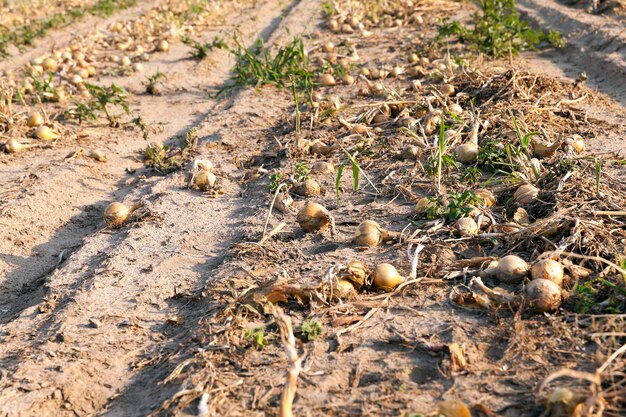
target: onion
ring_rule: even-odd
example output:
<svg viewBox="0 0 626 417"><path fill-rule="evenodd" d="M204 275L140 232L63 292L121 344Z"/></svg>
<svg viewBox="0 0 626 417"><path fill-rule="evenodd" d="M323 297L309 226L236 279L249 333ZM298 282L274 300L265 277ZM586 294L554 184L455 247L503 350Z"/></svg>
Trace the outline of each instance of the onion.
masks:
<svg viewBox="0 0 626 417"><path fill-rule="evenodd" d="M75 74L70 78L70 82L75 85L79 85L79 84L83 83L83 79L79 74Z"/></svg>
<svg viewBox="0 0 626 417"><path fill-rule="evenodd" d="M42 125L44 122L43 116L39 113L35 112L30 115L27 124L30 127L34 127Z"/></svg>
<svg viewBox="0 0 626 417"><path fill-rule="evenodd" d="M4 146L7 153L16 153L32 148L36 147L38 145L30 144L23 144L19 142L14 138L10 138L5 142Z"/></svg>
<svg viewBox="0 0 626 417"><path fill-rule="evenodd" d="M455 152L456 158L459 162L464 163L470 163L475 161L478 155L478 145L473 142L470 142L460 145L455 148Z"/></svg>
<svg viewBox="0 0 626 417"><path fill-rule="evenodd" d="M560 287L555 283L546 279L538 279L530 282L526 287L525 291L529 306L532 311L536 313L543 313L552 311L558 308L562 299Z"/></svg>
<svg viewBox="0 0 626 417"><path fill-rule="evenodd" d="M366 280L370 272L366 265L359 261L355 261L353 260L348 263L346 267L342 272L340 276L341 279L350 281L356 289L360 289L366 282Z"/></svg>
<svg viewBox="0 0 626 417"><path fill-rule="evenodd" d="M354 241L358 246L377 246L385 242L392 240L397 239L399 235L397 232L391 232L384 229L376 222L371 220L366 220L357 227L355 232Z"/></svg>
<svg viewBox="0 0 626 417"><path fill-rule="evenodd" d="M328 229L331 222L331 218L327 209L323 206L317 203L307 202L303 208L298 213L296 219L298 223L304 232L308 233L310 232L323 231Z"/></svg>
<svg viewBox="0 0 626 417"><path fill-rule="evenodd" d="M291 197L288 193L281 193L276 199L274 206L275 206L277 210L284 214L288 214L292 212L293 203L293 199Z"/></svg>
<svg viewBox="0 0 626 417"><path fill-rule="evenodd" d="M128 56L123 56L121 60L121 65L124 66L130 66L132 62Z"/></svg>
<svg viewBox="0 0 626 417"><path fill-rule="evenodd" d="M488 207L492 207L495 203L496 199L494 195L490 190L486 189L479 189L475 191L475 195L481 198L483 201L484 206Z"/></svg>
<svg viewBox="0 0 626 417"><path fill-rule="evenodd" d="M87 155L87 156L96 160L100 162L107 162L107 158L105 153L99 150L91 150Z"/></svg>
<svg viewBox="0 0 626 417"><path fill-rule="evenodd" d="M157 44L157 50L160 52L165 52L169 51L169 44L167 40L163 39L164 40L160 40Z"/></svg>
<svg viewBox="0 0 626 417"><path fill-rule="evenodd" d="M463 109L460 105L456 103L452 103L448 108L449 112L455 115L460 115L463 113Z"/></svg>
<svg viewBox="0 0 626 417"><path fill-rule="evenodd" d="M413 145L409 145L405 147L404 147L400 155L402 159L409 160L417 160L421 157L422 153L422 149L417 146Z"/></svg>
<svg viewBox="0 0 626 417"><path fill-rule="evenodd" d="M331 19L328 23L329 29L334 32L338 31L339 29L339 24L336 19Z"/></svg>
<svg viewBox="0 0 626 417"><path fill-rule="evenodd" d="M572 138L570 144L574 150L578 153L582 153L584 152L586 148L584 140L580 135L575 134Z"/></svg>
<svg viewBox="0 0 626 417"><path fill-rule="evenodd" d="M336 85L336 81L332 74L320 74L319 79L320 83L324 86L332 86Z"/></svg>
<svg viewBox="0 0 626 417"><path fill-rule="evenodd" d="M352 282L346 279L340 279L335 285L333 289L334 295L338 298L344 299L353 297L357 294L354 286Z"/></svg>
<svg viewBox="0 0 626 417"><path fill-rule="evenodd" d="M396 287L405 281L405 278L400 275L394 266L388 263L380 263L376 268L373 274L373 286L386 291L392 291Z"/></svg>
<svg viewBox="0 0 626 417"><path fill-rule="evenodd" d="M48 127L44 125L40 125L37 129L35 133L36 137L40 139L50 141L58 138L60 136L54 132Z"/></svg>
<svg viewBox="0 0 626 417"><path fill-rule="evenodd" d="M335 49L335 45L330 41L326 41L322 46L322 50L327 53L333 52Z"/></svg>
<svg viewBox="0 0 626 417"><path fill-rule="evenodd" d="M217 181L216 176L212 172L208 171L200 171L194 175L193 180L194 183L200 190L205 191L209 190L214 187Z"/></svg>
<svg viewBox="0 0 626 417"><path fill-rule="evenodd" d="M53 59L52 58L48 58L43 61L42 65L44 70L47 71L52 72L56 72L58 66L57 62Z"/></svg>
<svg viewBox="0 0 626 417"><path fill-rule="evenodd" d="M343 78L344 85L345 84L350 85L354 84L355 80L355 79L352 75L348 74L346 74Z"/></svg>
<svg viewBox="0 0 626 417"><path fill-rule="evenodd" d="M310 153L325 156L330 154L334 149L334 147L330 145L328 145L320 141L315 141L310 147Z"/></svg>
<svg viewBox="0 0 626 417"><path fill-rule="evenodd" d="M193 169L196 170L212 172L214 168L213 164L210 160L206 160L196 159L193 164Z"/></svg>
<svg viewBox="0 0 626 417"><path fill-rule="evenodd" d="M523 184L516 190L513 197L516 203L523 205L527 205L538 196L539 190L538 188L530 184Z"/></svg>
<svg viewBox="0 0 626 417"><path fill-rule="evenodd" d="M333 164L328 162L320 161L312 165L311 169L311 173L318 174L330 174L334 173L335 169Z"/></svg>
<svg viewBox="0 0 626 417"><path fill-rule="evenodd" d="M112 228L117 228L121 226L127 219L131 213L131 209L127 206L119 202L113 202L107 206L104 212L104 219L107 225Z"/></svg>
<svg viewBox="0 0 626 417"><path fill-rule="evenodd" d="M464 217L458 219L455 224L455 230L458 236L472 236L477 234L479 229L477 223L470 217Z"/></svg>
<svg viewBox="0 0 626 417"><path fill-rule="evenodd" d="M296 184L293 188L293 192L304 197L309 197L319 195L321 191L320 186L315 180L309 178L303 181Z"/></svg>
<svg viewBox="0 0 626 417"><path fill-rule="evenodd" d="M408 62L412 64L417 63L419 59L418 55L415 53L411 53L408 58Z"/></svg>
<svg viewBox="0 0 626 417"><path fill-rule="evenodd" d="M562 284L564 276L564 271L562 265L558 262L554 260L550 259L544 259L537 262L532 266L531 271L531 276L533 280L544 279L551 281L558 285L560 287Z"/></svg>
<svg viewBox="0 0 626 417"><path fill-rule="evenodd" d="M516 284L521 283L523 279L529 272L529 266L526 261L515 255L507 255L497 262L495 262L495 266L491 265L484 271L487 276L495 276L495 278L502 282L510 284Z"/></svg>
<svg viewBox="0 0 626 417"><path fill-rule="evenodd" d="M414 209L414 213L417 214L423 214L425 213L432 207L433 203L427 197L423 197L418 200L418 201Z"/></svg>
<svg viewBox="0 0 626 417"><path fill-rule="evenodd" d="M445 95L449 97L453 96L455 94L455 90L456 91L454 86L450 84L443 84L440 89L441 92Z"/></svg>
<svg viewBox="0 0 626 417"><path fill-rule="evenodd" d="M354 124L351 130L351 133L354 134L363 135L367 133L368 132L368 128L364 124L358 123L356 124Z"/></svg>

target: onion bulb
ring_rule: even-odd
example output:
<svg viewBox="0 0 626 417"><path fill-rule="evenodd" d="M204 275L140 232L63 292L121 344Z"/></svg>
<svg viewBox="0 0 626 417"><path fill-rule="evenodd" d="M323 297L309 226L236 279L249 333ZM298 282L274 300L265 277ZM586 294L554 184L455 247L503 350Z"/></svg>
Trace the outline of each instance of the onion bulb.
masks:
<svg viewBox="0 0 626 417"><path fill-rule="evenodd" d="M373 279L372 283L374 287L376 287L385 291L392 291L396 287L405 281L405 278L400 275L394 266L388 263L380 263L376 268L373 274Z"/></svg>
<svg viewBox="0 0 626 417"><path fill-rule="evenodd" d="M330 145L328 145L320 141L315 141L310 147L310 153L325 156L329 155L334 149L334 147Z"/></svg>
<svg viewBox="0 0 626 417"><path fill-rule="evenodd" d="M352 260L347 265L341 272L340 279L349 281L353 284L356 289L360 289L366 282L366 280L370 272L366 265L360 261L356 261Z"/></svg>
<svg viewBox="0 0 626 417"><path fill-rule="evenodd" d="M456 234L462 237L468 236L472 236L477 234L479 229L477 223L470 217L462 217L457 220L455 224L455 230Z"/></svg>
<svg viewBox="0 0 626 417"><path fill-rule="evenodd" d="M43 116L39 113L35 112L30 115L27 124L30 127L36 127L42 125L44 122Z"/></svg>
<svg viewBox="0 0 626 417"><path fill-rule="evenodd" d="M327 209L323 206L317 203L307 202L303 208L297 214L296 220L304 232L308 233L310 232L323 231L328 229L331 223L331 217Z"/></svg>
<svg viewBox="0 0 626 417"><path fill-rule="evenodd" d="M413 212L418 215L426 213L433 205L432 201L430 199L426 197L422 197L417 202Z"/></svg>
<svg viewBox="0 0 626 417"><path fill-rule="evenodd" d="M543 313L552 311L558 308L562 299L560 287L555 283L546 279L539 279L531 281L526 287L525 292L530 310L536 313Z"/></svg>
<svg viewBox="0 0 626 417"><path fill-rule="evenodd" d="M320 74L319 79L320 83L324 86L332 86L336 85L336 81L332 74Z"/></svg>
<svg viewBox="0 0 626 417"><path fill-rule="evenodd" d="M44 70L47 71L52 72L56 72L58 66L57 62L53 59L52 58L48 58L43 61L42 65Z"/></svg>
<svg viewBox="0 0 626 417"><path fill-rule="evenodd" d="M193 169L195 170L212 172L214 167L211 161L210 160L206 160L196 159L193 164Z"/></svg>
<svg viewBox="0 0 626 417"><path fill-rule="evenodd" d="M322 46L322 50L327 53L333 52L335 49L335 45L330 41L326 41Z"/></svg>
<svg viewBox="0 0 626 417"><path fill-rule="evenodd" d="M366 220L357 227L355 232L354 241L358 246L377 246L385 242L396 239L398 236L398 232L391 232L384 229L376 222L371 220Z"/></svg>
<svg viewBox="0 0 626 417"><path fill-rule="evenodd" d="M539 190L538 188L530 184L523 184L516 190L513 197L516 203L523 205L527 205L538 196Z"/></svg>
<svg viewBox="0 0 626 417"><path fill-rule="evenodd" d="M551 281L558 285L560 287L562 284L564 276L564 271L562 265L557 261L550 259L544 259L537 262L532 266L531 271L531 276L533 280L544 279Z"/></svg>
<svg viewBox="0 0 626 417"><path fill-rule="evenodd" d="M499 261L495 262L495 266L490 265L485 271L485 274L489 276L493 276L500 281L509 284L516 284L521 283L523 279L529 273L529 266L527 262L515 255L507 255Z"/></svg>
<svg viewBox="0 0 626 417"><path fill-rule="evenodd" d="M122 203L118 202L113 202L107 206L104 212L104 219L107 225L112 228L117 228L121 226L127 219L131 213L131 209L127 206Z"/></svg>
<svg viewBox="0 0 626 417"><path fill-rule="evenodd" d="M87 156L100 162L107 162L107 158L105 153L99 150L91 150L87 155Z"/></svg>
<svg viewBox="0 0 626 417"><path fill-rule="evenodd" d="M456 91L454 86L450 84L443 84L440 89L441 92L445 95L449 97L453 96L455 94L455 90Z"/></svg>
<svg viewBox="0 0 626 417"><path fill-rule="evenodd" d="M346 279L340 279L334 286L333 290L334 294L337 298L344 299L351 298L356 295L355 285L350 281Z"/></svg>
<svg viewBox="0 0 626 417"><path fill-rule="evenodd" d="M169 51L169 44L167 40L163 39L164 40L160 40L157 44L157 50L160 52L165 52Z"/></svg>
<svg viewBox="0 0 626 417"><path fill-rule="evenodd" d="M417 146L413 145L409 145L405 147L401 151L400 155L402 159L407 160L417 160L421 157L422 153L422 150Z"/></svg>
<svg viewBox="0 0 626 417"><path fill-rule="evenodd" d="M348 74L344 75L343 79L344 84L349 85L350 85L354 84L355 80L355 79L352 75Z"/></svg>
<svg viewBox="0 0 626 417"><path fill-rule="evenodd" d="M491 207L495 204L496 200L495 196L494 195L490 190L482 188L484 189L475 190L475 195L479 197L483 200L483 205L487 207Z"/></svg>
<svg viewBox="0 0 626 417"><path fill-rule="evenodd" d="M338 31L339 29L339 24L336 19L331 19L328 23L329 29L334 32Z"/></svg>
<svg viewBox="0 0 626 417"><path fill-rule="evenodd" d="M16 153L32 148L36 147L38 145L32 144L23 144L19 142L14 138L10 138L12 139L8 139L4 145L5 149L7 153Z"/></svg>
<svg viewBox="0 0 626 417"><path fill-rule="evenodd" d="M571 139L570 144L574 150L578 153L582 153L584 152L586 148L584 140L580 135L575 134Z"/></svg>
<svg viewBox="0 0 626 417"><path fill-rule="evenodd" d="M311 169L311 173L318 174L330 174L334 173L335 169L334 165L331 163L323 161L319 161L312 165Z"/></svg>
<svg viewBox="0 0 626 417"><path fill-rule="evenodd" d="M292 212L293 200L291 196L287 193L282 193L277 196L274 206L275 206L277 210L284 214L288 214Z"/></svg>
<svg viewBox="0 0 626 417"><path fill-rule="evenodd" d="M478 145L472 141L467 143L463 144L456 147L454 153L455 151L456 158L459 162L464 163L470 163L476 160L478 153Z"/></svg>
<svg viewBox="0 0 626 417"><path fill-rule="evenodd" d="M194 183L200 190L205 191L209 190L214 187L217 181L216 176L212 172L208 171L201 171L194 175L193 180Z"/></svg>
<svg viewBox="0 0 626 417"><path fill-rule="evenodd" d="M40 125L37 129L35 133L36 137L43 140L49 141L57 139L60 136L54 132L48 127L44 125Z"/></svg>
<svg viewBox="0 0 626 417"><path fill-rule="evenodd" d="M294 187L294 192L299 195L307 197L320 195L321 191L320 185L315 180L311 179L307 179L297 184Z"/></svg>
<svg viewBox="0 0 626 417"><path fill-rule="evenodd" d="M456 103L452 103L448 108L449 112L455 115L460 115L463 113L463 109L460 105Z"/></svg>

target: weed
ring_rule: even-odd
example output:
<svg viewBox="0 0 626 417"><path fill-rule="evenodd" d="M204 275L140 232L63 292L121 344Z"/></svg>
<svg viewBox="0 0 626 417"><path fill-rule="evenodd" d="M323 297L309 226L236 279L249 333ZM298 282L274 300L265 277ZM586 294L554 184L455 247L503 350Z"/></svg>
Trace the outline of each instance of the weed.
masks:
<svg viewBox="0 0 626 417"><path fill-rule="evenodd" d="M438 196L428 197L430 204L426 214L427 214L427 218L432 219L444 217L450 220L455 220L459 218L467 216L469 212L473 210L472 206L483 202L483 199L471 191L467 190L459 193L450 193L447 197L447 199Z"/></svg>
<svg viewBox="0 0 626 417"><path fill-rule="evenodd" d="M517 147L509 145L507 148L507 152L510 154L511 152L516 155L518 160L518 161L514 161L512 158L509 158L511 163L514 164L519 161L522 158L526 158L532 168L535 178L539 178L539 173L537 167L532 162L532 156L530 148L531 141L533 136L539 135L540 133L535 131L524 134L520 128L515 117L512 112L510 114L513 122L515 131L520 145Z"/></svg>
<svg viewBox="0 0 626 417"><path fill-rule="evenodd" d="M303 322L300 328L301 332L303 336L306 341L311 341L318 337L323 331L322 325L318 322L313 320L308 320Z"/></svg>
<svg viewBox="0 0 626 417"><path fill-rule="evenodd" d="M378 190L362 168L361 168L356 159L358 152L353 155L348 152L343 146L339 145L344 153L347 157L352 167L353 177L353 190L354 192L358 191L359 187L359 177L361 173L377 194ZM342 162L338 170L335 182L337 198L339 198L341 189L340 185L341 183L341 179L346 163Z"/></svg>
<svg viewBox="0 0 626 417"><path fill-rule="evenodd" d="M146 93L153 95L159 95L160 93L158 86L162 79L166 79L166 75L158 70L157 69L156 73L146 77L146 81L142 82L146 87Z"/></svg>
<svg viewBox="0 0 626 417"><path fill-rule="evenodd" d="M295 164L294 171L294 178L297 182L301 182L304 181L309 178L310 170L309 166L304 162L298 162Z"/></svg>
<svg viewBox="0 0 626 417"><path fill-rule="evenodd" d="M502 147L498 146L498 142L494 139L488 138L482 143L477 156L477 162L483 169L489 172L494 172L506 163L506 154Z"/></svg>
<svg viewBox="0 0 626 417"><path fill-rule="evenodd" d="M573 303L573 311L580 314L598 313L623 314L626 310L626 290L612 282L602 277L597 277L575 287L572 295Z"/></svg>
<svg viewBox="0 0 626 417"><path fill-rule="evenodd" d="M276 172L271 174L270 173L269 184L269 190L271 194L275 193L278 188L283 182L284 179L282 174L280 172Z"/></svg>
<svg viewBox="0 0 626 417"><path fill-rule="evenodd" d="M602 193L600 192L601 176L602 168L603 164L601 160L596 160L594 163L595 179L596 189L596 193L598 196L602 196Z"/></svg>
<svg viewBox="0 0 626 417"><path fill-rule="evenodd" d="M58 91L54 85L52 73L42 74L39 78L34 72L29 72L28 76L30 77L33 86L36 93L42 101L51 101L55 100L58 96Z"/></svg>
<svg viewBox="0 0 626 417"><path fill-rule="evenodd" d="M461 180L465 182L472 183L476 183L480 180L482 173L482 171L478 168L474 166L467 166L463 168L461 175Z"/></svg>
<svg viewBox="0 0 626 417"><path fill-rule="evenodd" d="M326 18L329 18L337 14L337 12L332 2L330 1L323 1L321 5L322 12Z"/></svg>
<svg viewBox="0 0 626 417"><path fill-rule="evenodd" d="M76 118L81 122L84 120L96 120L99 113L104 114L111 127L119 127L118 115L111 113L110 107L121 107L128 116L130 112L127 98L129 94L122 88L112 84L107 88L87 83L84 83L85 86L93 98L86 103L77 103L74 108L66 112L66 116Z"/></svg>
<svg viewBox="0 0 626 417"><path fill-rule="evenodd" d="M456 21L452 21L448 18L441 19L438 26L439 39L455 35L459 41L473 45L477 50L495 57L500 57L509 54L516 54L525 49L535 49L538 44L545 41L556 47L564 47L564 42L560 33L552 31L548 33L534 29L525 21L521 19L519 14L515 8L515 0L477 0L481 11L472 15L472 27L467 27Z"/></svg>
<svg viewBox="0 0 626 417"><path fill-rule="evenodd" d="M215 37L212 42L208 43L201 43L187 36L186 36L181 39L183 43L191 48L189 55L197 59L201 60L205 58L216 48L221 49L228 49L224 39L218 36Z"/></svg>
<svg viewBox="0 0 626 417"><path fill-rule="evenodd" d="M151 130L150 126L145 122L141 116L139 116L132 119L131 122L137 126L140 130L142 134L143 139L147 141Z"/></svg>
<svg viewBox="0 0 626 417"><path fill-rule="evenodd" d="M162 146L149 143L146 149L145 154L147 165L159 173L164 174L180 169L189 158L191 153L197 147L197 129L193 128L185 134L184 138L179 145L173 146Z"/></svg>
<svg viewBox="0 0 626 417"><path fill-rule="evenodd" d="M436 150L434 151L426 162L425 169L428 174L436 177L436 186L439 193L441 190L441 179L445 168L446 173L453 169L458 167L454 156L446 153L447 147L445 141L445 131L446 127L443 122L440 125L440 131Z"/></svg>
<svg viewBox="0 0 626 417"><path fill-rule="evenodd" d="M257 328L245 330L244 337L247 341L252 343L254 347L258 350L262 350L266 346L269 344L268 339L265 334L265 327L257 327Z"/></svg>
<svg viewBox="0 0 626 417"><path fill-rule="evenodd" d="M310 69L310 61L305 51L303 42L301 38L293 38L286 46L279 48L274 55L261 39L258 40L251 49L244 46L239 36L234 35L234 48L229 48L230 52L235 55L236 61L233 71L236 84L242 86L252 86L259 87L267 84L284 87L287 80L295 80L299 88L303 90L310 90L313 86L312 78L313 74Z"/></svg>

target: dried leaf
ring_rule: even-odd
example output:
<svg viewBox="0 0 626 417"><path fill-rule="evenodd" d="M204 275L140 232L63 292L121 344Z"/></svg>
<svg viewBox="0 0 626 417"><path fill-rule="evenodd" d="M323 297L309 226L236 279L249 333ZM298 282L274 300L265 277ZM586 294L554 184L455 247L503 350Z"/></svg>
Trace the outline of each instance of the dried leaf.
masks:
<svg viewBox="0 0 626 417"><path fill-rule="evenodd" d="M452 370L455 371L463 370L467 366L467 362L465 358L464 351L463 347L457 343L451 343L448 347L450 353L450 357L452 365Z"/></svg>

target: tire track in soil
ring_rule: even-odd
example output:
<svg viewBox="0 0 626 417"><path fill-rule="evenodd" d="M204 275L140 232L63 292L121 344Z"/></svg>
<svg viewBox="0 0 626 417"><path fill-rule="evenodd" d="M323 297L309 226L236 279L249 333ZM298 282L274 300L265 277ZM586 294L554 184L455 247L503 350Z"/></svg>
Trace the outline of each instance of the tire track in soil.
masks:
<svg viewBox="0 0 626 417"><path fill-rule="evenodd" d="M172 120L155 139L171 137L197 124L198 120L210 118L199 129L202 157L210 150L223 179L224 196L214 200L185 188L187 179L184 173L147 178L138 187L110 173L105 188L90 207L90 213L73 217L77 226L88 233L102 226L98 219L104 205L112 196L120 199L128 191L125 201L146 200L153 216L114 232L102 229L85 237L82 246L49 275L36 278L45 285L12 301L8 310L17 316L4 326L1 333L0 368L4 370L0 384L0 411L9 416L41 415L95 415L107 403L108 415L143 415L171 394L171 390L155 385L160 378L145 372L142 378L133 377L128 369L133 363L138 370L145 366L144 353L154 347L156 353L176 349L176 335L187 331L186 326L172 326L179 316L193 314L188 305L178 305L171 298L202 285L208 270L222 261L221 252L244 233L245 225L241 221L253 212L234 177L236 166L228 160L238 146L249 156L254 152L258 133L273 126L280 112L265 107L254 92L244 92L225 109L224 104L212 111L215 102L202 97L206 83L220 84L226 80L229 57L224 53L216 52L214 67L220 69L207 78L205 74L194 73L195 61L182 60L188 49L178 43L166 59L145 65L147 75L155 68L175 72L196 87L169 99L140 97L134 107L147 116L149 122ZM234 19L245 36L249 30L260 27L266 35L274 31L280 22L281 1L270 1ZM143 148L142 140L124 144L124 152L113 161L119 172L128 163L129 151ZM129 381L133 384L126 394L117 399ZM129 88L140 85L139 76L133 79ZM57 232L51 240L63 240L62 232ZM115 181L126 186L115 193ZM147 379L153 385L148 393L145 384ZM208 39L217 33L204 33Z"/></svg>
<svg viewBox="0 0 626 417"><path fill-rule="evenodd" d="M624 26L626 19L611 18L604 16L593 15L583 10L576 9L559 3L555 0L518 0L517 6L532 22L546 30L554 30L563 33L568 45L562 50L539 52L539 57L551 62L558 67L569 77L576 79L581 71L586 71L588 78L587 84L608 95L621 104L622 108L626 108L626 30Z"/></svg>

